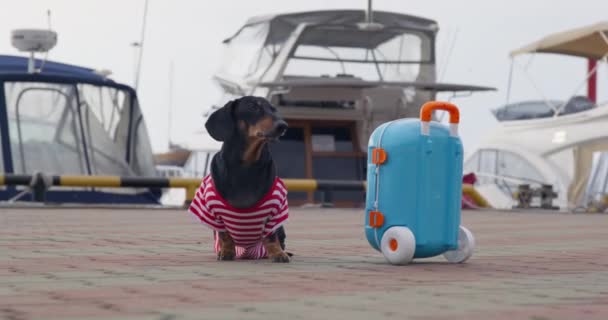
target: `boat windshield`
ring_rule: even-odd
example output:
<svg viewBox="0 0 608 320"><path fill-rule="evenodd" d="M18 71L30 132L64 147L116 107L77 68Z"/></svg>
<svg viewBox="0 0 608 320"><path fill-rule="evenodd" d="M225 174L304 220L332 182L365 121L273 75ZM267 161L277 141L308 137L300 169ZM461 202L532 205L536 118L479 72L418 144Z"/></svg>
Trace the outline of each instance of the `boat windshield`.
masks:
<svg viewBox="0 0 608 320"><path fill-rule="evenodd" d="M535 100L512 103L494 110L492 112L497 120L501 122L506 121L523 120L553 117L556 113L555 109L560 110L556 115L560 116L582 112L596 107L596 104L591 101L586 97L582 96L574 96L564 104L564 101L552 100L548 101L540 100Z"/></svg>
<svg viewBox="0 0 608 320"><path fill-rule="evenodd" d="M427 64L432 63L431 40L426 34L415 31L398 28L387 28L372 31L360 29L355 26L318 25L309 27L302 34L295 49L291 55L284 73L284 78L311 77L347 77L370 81L413 81L417 79L420 73L421 64Z"/></svg>
<svg viewBox="0 0 608 320"><path fill-rule="evenodd" d="M260 77L273 61L280 50L284 42L267 42L270 27L269 23L256 23L258 24L248 25L242 28L239 33L228 41L224 50L219 72L236 77Z"/></svg>
<svg viewBox="0 0 608 320"><path fill-rule="evenodd" d="M6 81L3 87L8 118L8 128L14 173L21 174L28 174L39 171L49 174L71 174L86 175L90 174L130 176L137 175L155 175L152 152L145 123L135 96L126 90L110 86L101 86L81 83L77 84L46 82Z"/></svg>

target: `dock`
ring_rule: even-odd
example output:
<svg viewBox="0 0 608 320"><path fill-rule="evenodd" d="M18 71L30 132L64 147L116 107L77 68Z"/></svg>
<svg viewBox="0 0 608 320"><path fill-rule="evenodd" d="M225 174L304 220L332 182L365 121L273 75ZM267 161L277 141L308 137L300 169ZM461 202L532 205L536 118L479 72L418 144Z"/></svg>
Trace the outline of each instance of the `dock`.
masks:
<svg viewBox="0 0 608 320"><path fill-rule="evenodd" d="M0 212L0 318L15 320L44 319L305 319L510 319L544 320L553 319L608 319L608 215L558 213L554 211L463 211L463 224L475 234L477 245L475 255L464 264L449 264L441 257L419 260L408 266L390 266L381 254L370 247L363 236L364 210L346 209L292 208L287 227L287 249L294 254L290 264L273 264L266 260L217 261L211 247L212 233L184 210L169 209L51 208L2 208Z"/></svg>

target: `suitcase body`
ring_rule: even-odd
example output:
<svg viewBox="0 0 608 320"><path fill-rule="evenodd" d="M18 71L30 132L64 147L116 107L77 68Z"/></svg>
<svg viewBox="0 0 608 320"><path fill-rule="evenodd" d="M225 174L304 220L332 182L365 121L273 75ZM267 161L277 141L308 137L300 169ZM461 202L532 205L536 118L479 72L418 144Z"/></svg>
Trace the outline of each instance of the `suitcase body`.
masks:
<svg viewBox="0 0 608 320"><path fill-rule="evenodd" d="M395 120L379 126L371 135L368 145L368 159L365 232L369 244L375 249L382 252L389 262L397 264L409 263L410 259L432 257L448 252L469 258L473 248L459 248L463 246L471 246L472 234L467 230L460 227L462 184L463 147L460 139L457 135L458 111L454 105L437 102L429 102L422 108L421 113L452 106L450 128L439 123L410 118Z"/></svg>

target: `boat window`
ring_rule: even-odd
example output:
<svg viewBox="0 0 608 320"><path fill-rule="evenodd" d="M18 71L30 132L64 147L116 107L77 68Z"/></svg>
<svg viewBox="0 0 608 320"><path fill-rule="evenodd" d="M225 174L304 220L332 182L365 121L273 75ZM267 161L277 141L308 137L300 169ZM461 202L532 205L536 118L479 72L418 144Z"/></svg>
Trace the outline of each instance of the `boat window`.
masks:
<svg viewBox="0 0 608 320"><path fill-rule="evenodd" d="M325 26L308 28L303 34L296 49L288 62L285 72L285 76L324 77L349 77L371 81L415 81L419 74L421 64L431 62L430 40L424 35L409 31L390 29L382 31L365 31L352 28L333 28Z"/></svg>
<svg viewBox="0 0 608 320"><path fill-rule="evenodd" d="M79 97L81 105L86 105L95 116L100 125L108 134L112 140L116 140L117 128L120 122L122 109L129 106L129 95L125 91L110 87L106 87L83 84L79 84L78 87L80 96Z"/></svg>
<svg viewBox="0 0 608 320"><path fill-rule="evenodd" d="M541 183L544 179L538 170L522 157L514 153L505 151L498 151L498 160L497 175L502 176L523 179L532 182Z"/></svg>
<svg viewBox="0 0 608 320"><path fill-rule="evenodd" d="M129 176L135 174L127 162L127 147L129 123L130 100L128 94L120 90L114 88L80 84L79 89L83 125L90 156L91 167L93 174Z"/></svg>
<svg viewBox="0 0 608 320"><path fill-rule="evenodd" d="M223 62L220 68L220 72L239 77L248 77L262 74L270 65L280 50L283 43L267 43L266 40L268 36L269 27L269 23L259 23L243 27L240 32L227 43L223 55Z"/></svg>
<svg viewBox="0 0 608 320"><path fill-rule="evenodd" d="M582 96L575 96L568 100L568 101L559 114L559 115L563 115L572 114L589 110L597 106L588 97Z"/></svg>
<svg viewBox="0 0 608 320"><path fill-rule="evenodd" d="M399 61L402 63L387 63L381 64L382 76L384 80L395 81L407 81L416 79L419 73L420 66L419 62L431 60L428 56L423 57L422 52L422 37L414 34L402 34L387 41L379 45L376 50L379 55L378 60L383 61Z"/></svg>
<svg viewBox="0 0 608 320"><path fill-rule="evenodd" d="M14 168L14 172L24 174L39 171L49 174L88 174L84 155L76 106L76 87L69 85L28 82L6 82L4 86L9 125L9 132Z"/></svg>
<svg viewBox="0 0 608 320"><path fill-rule="evenodd" d="M332 109L342 109L355 110L355 101L351 99L342 99L338 100L336 99L332 100L328 99L320 99L317 97L308 97L308 99L300 99L302 98L294 99L288 98L283 94L276 94L276 104L280 106L285 106L294 108L301 107L317 108Z"/></svg>
<svg viewBox="0 0 608 320"><path fill-rule="evenodd" d="M506 121L521 120L552 117L554 115L554 111L553 107L557 108L563 104L563 101L552 100L547 102L543 100L537 101L526 101L514 103L507 105L492 111L495 117L499 121Z"/></svg>
<svg viewBox="0 0 608 320"><path fill-rule="evenodd" d="M512 152L502 150L488 149L482 149L472 158L467 163L466 168L478 174L478 180L480 184L496 184L505 188L504 190L510 194L516 189L518 184L528 183L531 184L539 184L544 182L542 174L529 162L522 157ZM475 164L474 160L478 161Z"/></svg>
<svg viewBox="0 0 608 320"><path fill-rule="evenodd" d="M353 144L351 136L351 131L349 127L312 127L312 134L311 139L313 152L353 152Z"/></svg>

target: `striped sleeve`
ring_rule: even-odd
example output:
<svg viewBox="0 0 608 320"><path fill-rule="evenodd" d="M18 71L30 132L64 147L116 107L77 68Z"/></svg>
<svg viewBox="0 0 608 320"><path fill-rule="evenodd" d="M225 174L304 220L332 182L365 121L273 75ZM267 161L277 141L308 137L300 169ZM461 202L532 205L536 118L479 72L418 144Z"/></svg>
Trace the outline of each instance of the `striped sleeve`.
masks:
<svg viewBox="0 0 608 320"><path fill-rule="evenodd" d="M210 183L206 183L206 180L203 180L192 201L189 207L189 212L197 216L202 223L212 229L221 232L226 231L225 227L223 223L215 214L213 209L210 209L207 203L205 195L208 190L209 184Z"/></svg>
<svg viewBox="0 0 608 320"><path fill-rule="evenodd" d="M288 220L289 212L288 207L287 190L284 185L282 181L278 180L275 186L275 192L278 199L278 203L276 206L275 210L272 211L272 215L265 225L264 232L265 237L271 234Z"/></svg>

